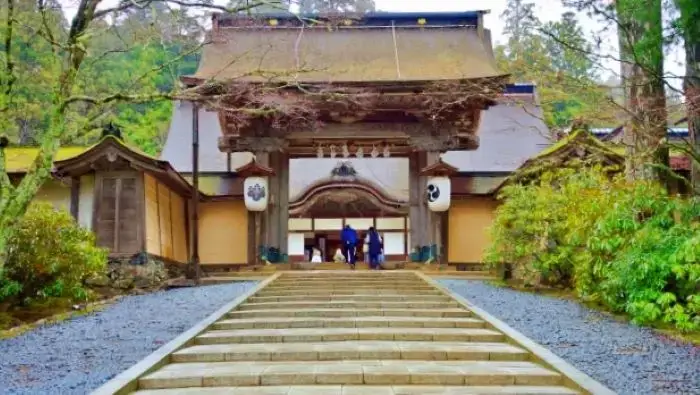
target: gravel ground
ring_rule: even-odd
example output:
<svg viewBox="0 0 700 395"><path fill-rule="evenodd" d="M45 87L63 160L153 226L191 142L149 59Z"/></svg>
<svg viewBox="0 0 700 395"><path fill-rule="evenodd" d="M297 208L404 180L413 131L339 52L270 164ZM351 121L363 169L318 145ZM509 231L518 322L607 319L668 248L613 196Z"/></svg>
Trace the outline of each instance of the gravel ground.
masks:
<svg viewBox="0 0 700 395"><path fill-rule="evenodd" d="M442 284L547 348L590 376L622 395L633 394L700 394L700 348L670 340L650 330L626 323L618 322L607 316L571 301L495 287L479 281L457 280L440 280Z"/></svg>
<svg viewBox="0 0 700 395"><path fill-rule="evenodd" d="M144 295L126 297L102 311L53 325L44 326L15 338L0 341L0 394L72 395L87 394L149 354L255 285L255 282L239 282L230 284L172 290Z"/></svg>

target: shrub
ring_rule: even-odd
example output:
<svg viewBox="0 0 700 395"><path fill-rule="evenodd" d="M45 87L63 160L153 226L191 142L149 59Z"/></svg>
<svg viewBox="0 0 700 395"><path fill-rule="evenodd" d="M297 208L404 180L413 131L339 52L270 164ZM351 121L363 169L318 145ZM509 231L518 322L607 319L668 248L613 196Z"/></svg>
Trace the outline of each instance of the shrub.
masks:
<svg viewBox="0 0 700 395"><path fill-rule="evenodd" d="M67 212L56 210L47 203L37 203L32 205L8 240L6 261L0 279L0 299L16 298L23 303L31 299L51 297L67 297L84 300L87 296L86 290L83 286L83 279L106 270L107 251L95 246L95 236L88 230L81 228Z"/></svg>
<svg viewBox="0 0 700 395"><path fill-rule="evenodd" d="M527 284L540 282L571 287L582 299L600 302L613 311L628 313L635 323L666 322L683 331L700 330L700 204L696 201L674 199L655 183L642 181L631 183L619 177L609 177L602 168L581 171L559 170L546 174L533 184L508 186L503 192L504 204L498 209L492 232L492 242L486 258L494 265L510 262Z"/></svg>

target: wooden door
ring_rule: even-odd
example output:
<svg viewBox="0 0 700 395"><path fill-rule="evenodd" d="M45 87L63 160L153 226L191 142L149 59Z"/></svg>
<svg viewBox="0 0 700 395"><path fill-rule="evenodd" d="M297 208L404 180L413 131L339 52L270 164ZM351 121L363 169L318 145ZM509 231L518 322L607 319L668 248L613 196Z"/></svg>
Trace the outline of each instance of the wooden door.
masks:
<svg viewBox="0 0 700 395"><path fill-rule="evenodd" d="M98 174L96 178L96 192L94 226L98 245L109 249L112 254L125 255L133 254L142 250L143 238L142 226L143 220L142 209L143 197L141 181L142 174L135 172L112 173Z"/></svg>

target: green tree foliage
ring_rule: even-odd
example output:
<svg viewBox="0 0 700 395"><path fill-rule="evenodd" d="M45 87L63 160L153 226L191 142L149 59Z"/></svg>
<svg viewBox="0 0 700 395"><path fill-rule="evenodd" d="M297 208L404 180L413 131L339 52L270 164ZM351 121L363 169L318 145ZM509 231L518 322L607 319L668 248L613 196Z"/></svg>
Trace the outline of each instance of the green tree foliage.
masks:
<svg viewBox="0 0 700 395"><path fill-rule="evenodd" d="M363 13L376 10L374 0L299 0L299 10L301 14L322 13L329 13L348 12Z"/></svg>
<svg viewBox="0 0 700 395"><path fill-rule="evenodd" d="M508 51L511 57L516 58L524 54L524 49L521 44L530 38L541 23L535 14L535 3L522 0L508 0L506 8L500 15L505 24L503 33L509 36L508 47Z"/></svg>
<svg viewBox="0 0 700 395"><path fill-rule="evenodd" d="M101 248L95 247L94 235L89 231L79 226L68 212L55 210L48 203L38 203L33 205L27 214L23 217L8 243L8 256L0 278L0 301L14 300L18 303L25 303L30 300L51 297L68 297L77 300L86 300L87 292L83 285L83 281L91 276L103 272L107 263L107 251Z"/></svg>
<svg viewBox="0 0 700 395"><path fill-rule="evenodd" d="M194 7L238 12L243 9L228 10L209 1L128 0L109 4L100 0L76 0L74 17L66 24L59 2L51 0L25 1L3 0L0 4L0 130L8 131L15 141L19 140L21 127L29 131L39 149L35 159L18 185L12 183L6 171L5 147L8 139L0 138L0 268L6 262L7 247L30 203L43 183L50 178L54 159L61 144L90 138L96 129L123 111L123 126L141 130L126 131L127 137L144 145L153 151L156 147L145 145L162 131L168 104L161 104L183 95L177 83L177 76L194 68L195 58L189 57L197 50L202 39L195 18L188 17L187 11ZM251 1L245 8L260 5L263 1ZM190 100L197 98L195 90L188 90Z"/></svg>
<svg viewBox="0 0 700 395"><path fill-rule="evenodd" d="M545 32L545 46L551 61L552 69L557 72L564 73L568 76L575 79L586 80L595 80L598 76L597 70L594 63L589 54L593 53L593 45L587 40L574 12L569 11L564 13L559 21L549 22L545 23L541 30Z"/></svg>
<svg viewBox="0 0 700 395"><path fill-rule="evenodd" d="M158 2L149 7L127 11L112 23L101 20L96 21L93 35L90 41L91 51L82 67L76 90L89 95L105 94L109 92L124 91L134 94L140 92L168 92L174 90L179 76L193 73L196 69L201 30L195 19L180 10L171 10ZM37 7L30 2L20 2L21 7L13 11L18 22L14 27L12 50L14 58L14 90L9 107L10 116L5 118L4 132L14 144L37 145L49 123L46 103L50 101L54 66L54 50L49 41L38 33L46 22L55 37L66 37L69 28L58 3L49 3L45 22L37 16ZM104 109L100 117L115 119L127 132L127 139L149 153L157 154L162 146L172 106L168 100L155 103L131 104L117 104ZM68 131L61 138L61 143L83 145L95 142L99 135L96 131L80 129L90 114L77 108L71 115Z"/></svg>
<svg viewBox="0 0 700 395"><path fill-rule="evenodd" d="M627 313L638 323L667 322L684 331L700 329L700 209L697 202L670 198L659 185L650 181L627 182L622 176L611 177L603 168L586 169L561 169L548 172L537 181L528 185L511 185L504 188L502 195L504 202L498 209L492 232L492 242L487 255L488 262L498 266L505 262L513 264L515 275L531 285L541 283L573 288L582 299L601 303L613 311Z"/></svg>
<svg viewBox="0 0 700 395"><path fill-rule="evenodd" d="M266 2L266 3L254 8L246 9L240 12L243 14L254 14L277 13L283 13L289 11L291 5L296 2L293 0L270 0ZM245 8L244 6L251 2L248 0L229 0L227 7L232 8Z"/></svg>
<svg viewBox="0 0 700 395"><path fill-rule="evenodd" d="M592 46L585 36L574 14L569 12L563 14L561 20L542 25L535 15L534 3L521 0L511 0L501 16L505 23L504 33L509 37L506 45L497 46L495 52L497 61L501 70L510 73L516 82L531 81L537 83L539 96L544 110L545 120L549 127L560 128L568 127L574 119L583 118L595 126L608 126L615 123L616 107L609 97L609 89L597 81L597 71L593 60L584 52L577 48L588 49Z"/></svg>

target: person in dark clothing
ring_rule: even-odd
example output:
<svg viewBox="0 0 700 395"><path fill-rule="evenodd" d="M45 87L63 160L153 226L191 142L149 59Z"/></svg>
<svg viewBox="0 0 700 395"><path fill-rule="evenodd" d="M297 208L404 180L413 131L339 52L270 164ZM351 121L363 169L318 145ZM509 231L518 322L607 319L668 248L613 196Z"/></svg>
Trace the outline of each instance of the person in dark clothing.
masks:
<svg viewBox="0 0 700 395"><path fill-rule="evenodd" d="M374 269L376 270L380 269L380 265L379 258L381 254L382 248L382 239L381 237L374 227L370 227L369 231L365 241L368 245L368 250L370 266L370 269Z"/></svg>
<svg viewBox="0 0 700 395"><path fill-rule="evenodd" d="M346 225L344 229L342 230L341 235L342 251L345 258L346 262L350 264L353 269L355 266L356 260L356 256L355 249L357 244L358 238L357 233L350 225Z"/></svg>

